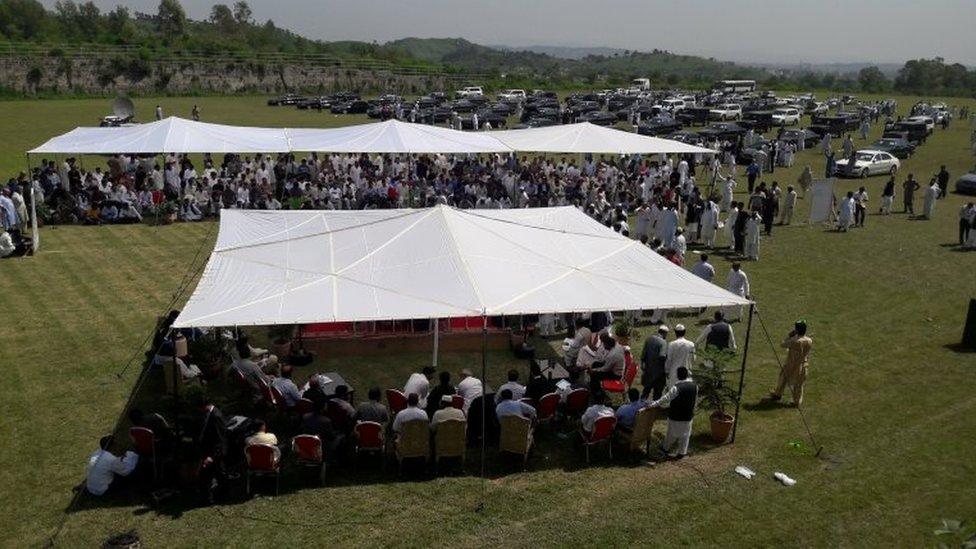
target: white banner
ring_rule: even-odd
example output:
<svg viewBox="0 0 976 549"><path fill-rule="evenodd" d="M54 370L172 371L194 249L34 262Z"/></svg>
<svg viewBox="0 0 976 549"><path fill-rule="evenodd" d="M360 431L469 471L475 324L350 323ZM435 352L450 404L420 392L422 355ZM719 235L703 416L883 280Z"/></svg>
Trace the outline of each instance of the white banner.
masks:
<svg viewBox="0 0 976 549"><path fill-rule="evenodd" d="M813 180L810 192L810 224L829 222L832 214L835 179L830 177L829 179L817 179Z"/></svg>

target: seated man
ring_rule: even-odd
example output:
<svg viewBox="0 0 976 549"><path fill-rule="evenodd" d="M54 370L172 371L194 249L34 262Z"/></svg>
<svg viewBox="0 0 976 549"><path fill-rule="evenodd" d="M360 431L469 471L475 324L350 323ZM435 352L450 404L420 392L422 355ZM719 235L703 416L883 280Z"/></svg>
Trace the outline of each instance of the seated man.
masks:
<svg viewBox="0 0 976 549"><path fill-rule="evenodd" d="M266 381L266 377L258 365L251 358L250 351L245 349L240 355L240 359L232 363L231 367L240 371L246 381L256 393L259 393L261 381Z"/></svg>
<svg viewBox="0 0 976 549"><path fill-rule="evenodd" d="M432 433L436 433L437 428L440 423L450 420L458 420L465 421L466 419L463 411L452 406L453 400L451 395L443 395L439 403L439 409L432 415L431 420L430 429Z"/></svg>
<svg viewBox="0 0 976 549"><path fill-rule="evenodd" d="M635 388L630 388L627 393L629 402L620 406L616 412L617 422L617 428L623 430L632 431L635 423L637 413L642 409L648 406L647 402L641 399L640 392Z"/></svg>
<svg viewBox="0 0 976 549"><path fill-rule="evenodd" d="M450 396L456 394L456 389L451 383L451 377L449 372L442 370L439 374L439 383L432 388L428 396L428 401L426 409L430 417L439 409L440 402L443 396Z"/></svg>
<svg viewBox="0 0 976 549"><path fill-rule="evenodd" d="M186 389L185 396L188 405L197 412L198 427L194 427L193 431L196 435L194 446L200 460L200 468L198 474L198 487L209 503L213 503L216 492L225 477L225 461L228 451L228 436L227 423L221 411L212 402L201 386L193 386Z"/></svg>
<svg viewBox="0 0 976 549"><path fill-rule="evenodd" d="M597 396L593 405L587 408L581 418L581 427L587 434L592 433L596 422L599 418L606 417L614 417L614 413L613 409L606 405L606 397Z"/></svg>
<svg viewBox="0 0 976 549"><path fill-rule="evenodd" d="M483 386L482 381L475 377L469 369L463 369L461 373L462 379L457 386L457 394L463 397L464 401L463 410L467 413L473 400L483 394Z"/></svg>
<svg viewBox="0 0 976 549"><path fill-rule="evenodd" d="M255 419L255 431L252 435L245 439L245 446L249 446L257 444L265 444L274 447L275 451L275 459L280 461L281 453L276 435L267 431L267 425L265 421L260 419Z"/></svg>
<svg viewBox="0 0 976 549"><path fill-rule="evenodd" d="M140 427L148 429L152 431L155 442L157 455L164 455L169 453L175 448L176 440L176 433L164 417L157 413L144 413L140 408L131 408L128 414L129 419L134 427Z"/></svg>
<svg viewBox="0 0 976 549"><path fill-rule="evenodd" d="M367 421L379 423L385 428L389 420L389 412L386 406L380 402L381 396L381 390L377 387L371 387L368 392L368 399L360 404L355 411L355 417L356 421Z"/></svg>
<svg viewBox="0 0 976 549"><path fill-rule="evenodd" d="M99 448L89 457L86 469L86 487L89 493L96 496L101 496L108 490L116 475L123 477L130 475L138 463L138 455L132 451L127 451L121 459L108 450L113 445L113 436L104 436L100 441Z"/></svg>
<svg viewBox="0 0 976 549"><path fill-rule="evenodd" d="M356 412L352 405L348 401L348 387L345 385L338 385L335 389L335 393L333 397L329 399L327 407L327 412L335 427L340 434L348 435L354 427Z"/></svg>
<svg viewBox="0 0 976 549"><path fill-rule="evenodd" d="M499 392L499 401L496 407L496 414L499 420L503 417L513 415L528 419L534 423L537 417L537 413L534 407L526 403L513 399L512 391L509 389L505 389Z"/></svg>
<svg viewBox="0 0 976 549"><path fill-rule="evenodd" d="M649 405L656 408L667 407L668 423L666 438L661 449L663 453L669 457L683 458L687 453L698 390L697 386L691 378L687 368L683 366L677 368L677 382L660 398ZM676 451L672 454L672 450Z"/></svg>
<svg viewBox="0 0 976 549"><path fill-rule="evenodd" d="M496 402L501 402L501 393L506 390L511 391L511 398L515 400L520 400L526 394L526 387L518 383L519 374L517 370L513 369L508 371L507 377L508 381L499 388L499 393L496 398Z"/></svg>
<svg viewBox="0 0 976 549"><path fill-rule="evenodd" d="M308 379L308 387L302 395L302 397L313 402L316 405L320 405L324 410L328 398L325 394L322 385L320 376L314 375Z"/></svg>
<svg viewBox="0 0 976 549"><path fill-rule="evenodd" d="M327 456L331 456L333 451L337 448L339 440L332 425L331 421L324 413L324 400L317 402L313 401L313 410L303 416L301 430L303 434L309 434L318 436L322 443L323 449Z"/></svg>
<svg viewBox="0 0 976 549"><path fill-rule="evenodd" d="M419 408L419 396L415 393L410 393L407 397L407 407L399 412L395 416L392 428L395 433L399 436L402 431L404 423L415 420L419 420L428 421L428 416L425 410Z"/></svg>
<svg viewBox="0 0 976 549"><path fill-rule="evenodd" d="M555 385L552 380L543 375L539 364L533 359L530 363L530 378L528 383L525 388L524 395L537 403L546 395L555 391Z"/></svg>
<svg viewBox="0 0 976 549"><path fill-rule="evenodd" d="M600 332L600 339L603 349L602 364L598 363L593 364L590 373L591 382L596 382L598 387L600 381L607 379L620 379L623 374L625 366L625 352L623 346L618 344L615 339L606 332Z"/></svg>
<svg viewBox="0 0 976 549"><path fill-rule="evenodd" d="M418 395L420 408L426 408L428 395L430 388L430 381L436 371L432 366L427 366L419 373L415 373L411 374L406 383L403 390L404 395L414 393Z"/></svg>
<svg viewBox="0 0 976 549"><path fill-rule="evenodd" d="M293 381L293 366L286 364L280 368L280 376L273 379L271 385L280 392L286 406L292 408L298 405L302 397L297 386Z"/></svg>
<svg viewBox="0 0 976 549"><path fill-rule="evenodd" d="M584 388L588 389L588 385L580 380L581 373L578 369L573 371L569 372L569 378L563 382L556 383L556 392L559 394L561 402L565 403L570 393L575 390Z"/></svg>
<svg viewBox="0 0 976 549"><path fill-rule="evenodd" d="M189 364L180 357L175 358L176 363L180 370L184 383L195 381L202 383L205 383L201 371L197 365Z"/></svg>

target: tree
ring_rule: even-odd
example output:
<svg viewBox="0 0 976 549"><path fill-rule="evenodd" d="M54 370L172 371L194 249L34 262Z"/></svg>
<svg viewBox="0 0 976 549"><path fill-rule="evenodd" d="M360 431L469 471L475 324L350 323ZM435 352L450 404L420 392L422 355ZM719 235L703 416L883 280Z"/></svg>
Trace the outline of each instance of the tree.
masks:
<svg viewBox="0 0 976 549"><path fill-rule="evenodd" d="M0 2L0 34L13 39L32 39L38 37L43 31L47 17L47 13L42 5L36 0L5 0Z"/></svg>
<svg viewBox="0 0 976 549"><path fill-rule="evenodd" d="M106 29L113 39L120 43L125 43L133 37L134 31L128 9L124 6L120 5L106 15Z"/></svg>
<svg viewBox="0 0 976 549"><path fill-rule="evenodd" d="M247 2L240 0L235 3L233 13L234 18L239 24L243 25L251 23L252 17L252 11Z"/></svg>
<svg viewBox="0 0 976 549"><path fill-rule="evenodd" d="M230 8L224 4L216 4L211 8L211 13L209 18L210 22L217 26L220 30L227 33L232 32L235 27L235 18Z"/></svg>
<svg viewBox="0 0 976 549"><path fill-rule="evenodd" d="M161 0L158 9L157 15L159 31L165 35L170 36L180 36L184 34L186 27L186 17L184 9L178 0Z"/></svg>
<svg viewBox="0 0 976 549"><path fill-rule="evenodd" d="M877 66L871 66L860 69L857 79L861 89L866 92L875 93L884 91L888 88L890 83L887 78Z"/></svg>

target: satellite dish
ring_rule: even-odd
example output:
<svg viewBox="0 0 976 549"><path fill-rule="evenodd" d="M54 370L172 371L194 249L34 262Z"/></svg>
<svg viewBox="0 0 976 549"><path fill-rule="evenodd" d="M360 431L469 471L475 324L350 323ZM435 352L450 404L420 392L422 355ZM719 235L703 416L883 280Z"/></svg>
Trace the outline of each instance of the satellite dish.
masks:
<svg viewBox="0 0 976 549"><path fill-rule="evenodd" d="M118 97L113 100L112 109L115 116L127 120L133 117L135 110L133 102L128 97Z"/></svg>

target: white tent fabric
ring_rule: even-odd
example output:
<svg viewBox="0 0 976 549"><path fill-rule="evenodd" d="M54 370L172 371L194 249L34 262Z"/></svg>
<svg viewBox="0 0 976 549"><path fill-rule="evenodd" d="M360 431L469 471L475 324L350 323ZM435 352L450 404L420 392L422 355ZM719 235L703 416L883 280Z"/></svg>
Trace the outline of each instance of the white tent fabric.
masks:
<svg viewBox="0 0 976 549"><path fill-rule="evenodd" d="M388 120L388 121L328 129L313 129L291 128L287 129L293 151L308 151L342 153L485 153L510 152L509 148L486 132L464 132L442 127Z"/></svg>
<svg viewBox="0 0 976 549"><path fill-rule="evenodd" d="M639 243L608 229L574 207L497 210L461 210L441 205L430 209L341 211L283 211L223 210L216 245L197 287L173 326L238 326L329 322L619 310L661 309L748 304L745 300L680 268Z"/></svg>
<svg viewBox="0 0 976 549"><path fill-rule="evenodd" d="M69 154L129 154L188 153L271 153L291 151L285 129L232 126L192 121L176 117L170 117L162 120L144 124L118 127L80 127L49 140L28 153Z"/></svg>
<svg viewBox="0 0 976 549"><path fill-rule="evenodd" d="M553 126L491 132L492 136L514 150L527 152L598 154L715 154L713 150L662 138L647 136L596 125L588 122Z"/></svg>

